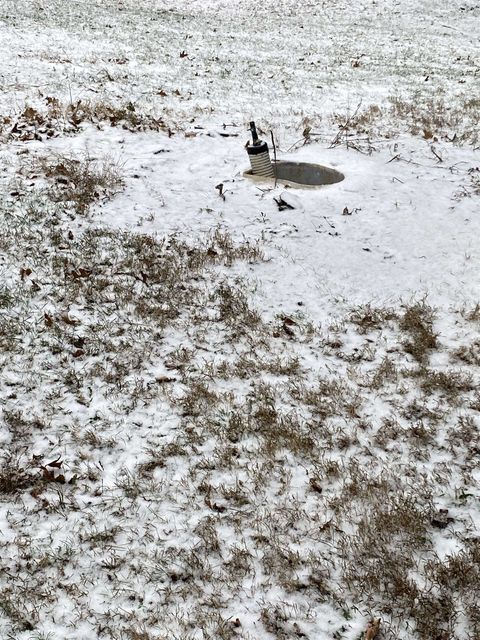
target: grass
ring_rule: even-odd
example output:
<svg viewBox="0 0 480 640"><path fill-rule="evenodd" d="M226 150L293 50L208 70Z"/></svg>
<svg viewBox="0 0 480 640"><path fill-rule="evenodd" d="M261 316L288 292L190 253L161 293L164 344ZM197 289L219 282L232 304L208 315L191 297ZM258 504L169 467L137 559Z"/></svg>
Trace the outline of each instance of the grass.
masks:
<svg viewBox="0 0 480 640"><path fill-rule="evenodd" d="M16 456L2 455L0 496L17 514L10 524L16 532L16 552L20 570L5 553L1 561L10 578L4 589L3 626L12 637L29 629L42 634L42 621L52 613L60 582L65 600L103 627L105 637L186 637L194 628L218 638L250 637L243 607L233 617L227 609L248 586L266 599L272 584L281 594L281 602L254 605L261 631L279 637L314 637L316 608L327 605L334 614L331 635L341 638L357 606L381 618L384 638L393 638L413 627L416 638L428 640L437 632L454 634L456 620L463 615L471 635L478 632L477 575L470 567L476 557L467 514L457 510L474 496L475 373L462 369L476 324L458 313L466 337L449 349L458 367L437 367L432 356L445 351L435 333L435 312L422 301L391 309L365 304L324 327L280 311L268 322L252 304L253 286L236 276L233 265L263 261L262 245L237 241L218 228L192 242L177 236L155 237L93 226L70 234L72 200L39 191L37 201L30 201L30 221L1 205L16 246L7 241L5 225L0 240L17 279L3 285L2 363L9 383L3 410L6 437L19 449ZM53 181L68 168L80 193L79 164L57 160L47 165L47 178ZM431 524L445 500L455 512L454 522L441 531ZM92 586L106 592L109 608L94 611L84 598ZM442 559L436 552L437 536L449 536L458 549ZM68 573L71 549L83 557L77 574ZM462 483L462 493L444 483L445 472ZM372 410L376 398L382 398L382 414ZM83 216L95 200L84 197ZM192 607L179 609L178 603L188 599ZM27 255L30 272L20 271Z"/></svg>
<svg viewBox="0 0 480 640"><path fill-rule="evenodd" d="M33 487L35 480L29 471L25 459L19 459L7 454L2 461L2 468L0 472L0 495L7 496L13 496L20 494Z"/></svg>
<svg viewBox="0 0 480 640"><path fill-rule="evenodd" d="M405 350L418 362L422 363L426 362L428 355L437 345L437 336L433 329L434 313L433 309L424 302L416 302L406 307L400 321L400 327L409 337L404 344Z"/></svg>
<svg viewBox="0 0 480 640"><path fill-rule="evenodd" d="M63 102L58 97L50 95L44 97L43 104L27 105L20 111L16 113L0 117L0 139L7 141L16 141L25 142L33 140L42 141L61 135L71 135L79 132L82 125L89 123L100 127L106 124L133 132L144 131L172 131L163 119L142 113L134 103L128 102L121 104L115 104L104 101L78 100L74 102Z"/></svg>
<svg viewBox="0 0 480 640"><path fill-rule="evenodd" d="M63 202L70 204L77 215L85 215L93 203L101 198L111 197L123 183L120 168L117 164L108 159L100 161L89 157L81 158L59 155L54 156L46 156L38 160L38 165L41 171L49 181L48 196L53 203Z"/></svg>
<svg viewBox="0 0 480 640"><path fill-rule="evenodd" d="M411 134L423 136L426 140L445 139L459 143L466 142L475 146L478 142L478 129L474 123L478 120L480 109L480 102L478 98L467 95L462 96L460 104L453 106L446 101L441 94L427 99L416 99L406 100L400 97L392 97L391 115L398 121L406 123Z"/></svg>
<svg viewBox="0 0 480 640"><path fill-rule="evenodd" d="M441 141L478 146L479 138L477 123L480 115L480 100L469 95L461 95L457 104L448 104L441 92L429 97L419 94L408 96L391 95L387 104L380 106L376 104L364 105L360 102L355 108L345 112L338 112L333 115L332 122L338 129L330 144L334 147L342 144L363 153L372 153L376 147L373 139L384 136L390 138L405 130L412 135L421 137L428 141L435 142ZM460 196L478 192L478 178L473 172L471 189L461 192ZM316 134L309 132L305 142L316 139Z"/></svg>
<svg viewBox="0 0 480 640"><path fill-rule="evenodd" d="M361 333L364 334L374 330L383 329L389 321L396 319L397 316L394 310L382 307L375 307L370 304L367 304L353 309L349 318L350 322L356 325Z"/></svg>
<svg viewBox="0 0 480 640"><path fill-rule="evenodd" d="M264 260L263 244L237 239L220 227L192 239L179 234L156 236L106 228L94 221L92 208L122 188L122 168L107 159L47 155L33 167L47 186L36 185L27 197L0 200L0 246L6 277L0 288L0 355L2 402L0 585L0 636L21 639L77 634L121 640L272 638L363 637L370 616L381 619L381 639L469 640L480 636L478 535L470 518L478 496L476 481L478 453L478 306L461 310L433 309L423 300L388 306L368 304L340 311L320 327L305 315L274 308L269 320L258 306L255 284L237 274ZM478 104L469 98L451 106L437 96L431 100L401 98L332 116L331 143L373 153L373 135L409 130L429 141L475 142ZM2 140L19 144L79 132L84 124L176 133L165 106L155 118L131 102L115 103L39 96L35 103L0 119ZM102 82L119 84L129 61L118 51L102 74ZM184 75L198 73L193 44L187 38ZM456 326L448 347L438 333L444 323ZM124 7L145 33L144 12ZM477 195L476 173L470 174L467 192ZM188 99L171 85L168 99ZM66 65L61 55L51 55L45 61ZM166 10L159 22L171 25L174 18ZM305 129L304 142L316 139L315 132ZM19 184L32 167L26 160ZM157 63L158 47L154 45L151 61ZM106 88L92 77L92 89ZM217 90L232 92L225 80Z"/></svg>

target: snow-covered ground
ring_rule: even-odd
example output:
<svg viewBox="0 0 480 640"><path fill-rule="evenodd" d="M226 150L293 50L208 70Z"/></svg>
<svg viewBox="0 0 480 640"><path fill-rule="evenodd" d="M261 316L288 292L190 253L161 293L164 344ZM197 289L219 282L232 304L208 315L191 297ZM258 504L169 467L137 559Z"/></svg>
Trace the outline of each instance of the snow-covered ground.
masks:
<svg viewBox="0 0 480 640"><path fill-rule="evenodd" d="M363 639L369 618L382 618L378 639L473 640L480 637L479 385L480 221L480 5L474 2L342 1L296 3L291 0L93 1L0 0L0 464L0 638L61 640L199 638ZM245 179L247 123L254 117L268 142L273 131L279 158L323 163L343 172L345 181L319 189L290 189ZM279 211L280 197L293 207Z"/></svg>

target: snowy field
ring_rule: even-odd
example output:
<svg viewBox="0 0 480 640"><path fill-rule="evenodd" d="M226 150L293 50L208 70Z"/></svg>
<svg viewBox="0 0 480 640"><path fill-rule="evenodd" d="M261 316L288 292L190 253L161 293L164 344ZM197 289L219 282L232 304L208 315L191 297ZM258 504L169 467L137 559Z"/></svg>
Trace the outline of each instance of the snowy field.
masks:
<svg viewBox="0 0 480 640"><path fill-rule="evenodd" d="M480 636L480 6L478 2L337 0L314 1L140 0L0 0L0 639L31 640L374 640L478 640ZM248 122L254 118L268 143L274 135L278 158L322 163L343 172L345 181L319 189L293 189L244 179Z"/></svg>

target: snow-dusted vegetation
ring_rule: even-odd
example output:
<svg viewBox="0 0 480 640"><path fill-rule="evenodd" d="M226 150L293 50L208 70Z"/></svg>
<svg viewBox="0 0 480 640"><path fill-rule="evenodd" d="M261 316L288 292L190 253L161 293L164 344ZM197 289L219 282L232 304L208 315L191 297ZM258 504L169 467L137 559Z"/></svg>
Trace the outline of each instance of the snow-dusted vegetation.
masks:
<svg viewBox="0 0 480 640"><path fill-rule="evenodd" d="M325 2L180 0L0 0L0 638L20 640L374 640L477 640L480 636L480 390L480 199L480 6L474 2L331 0ZM321 189L291 189L245 179L247 123L254 118L268 142L272 131L278 157L322 163L342 171L345 181Z"/></svg>

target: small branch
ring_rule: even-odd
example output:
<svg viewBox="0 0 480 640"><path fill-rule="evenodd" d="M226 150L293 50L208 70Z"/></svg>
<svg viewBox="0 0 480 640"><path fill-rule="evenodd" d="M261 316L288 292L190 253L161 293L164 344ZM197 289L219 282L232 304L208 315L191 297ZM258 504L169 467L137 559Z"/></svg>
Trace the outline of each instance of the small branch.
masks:
<svg viewBox="0 0 480 640"><path fill-rule="evenodd" d="M438 154L433 146L432 144L430 148L433 154L438 160L439 162L443 162L443 158Z"/></svg>
<svg viewBox="0 0 480 640"><path fill-rule="evenodd" d="M275 181L274 185L276 189L277 183L277 169L276 165L277 161L276 146L274 138L273 131L271 131L271 139L274 152L274 171Z"/></svg>

